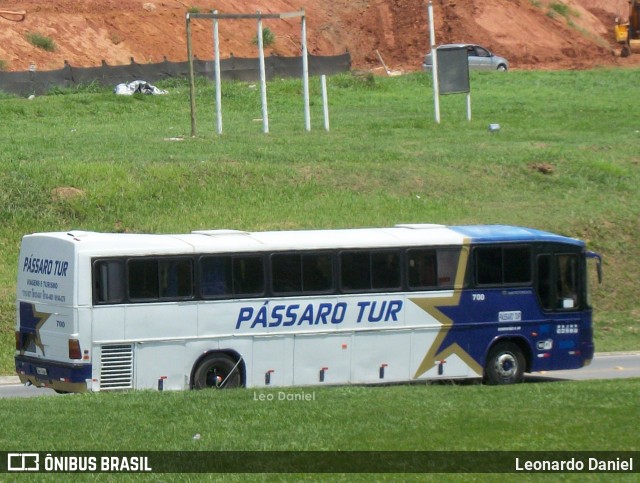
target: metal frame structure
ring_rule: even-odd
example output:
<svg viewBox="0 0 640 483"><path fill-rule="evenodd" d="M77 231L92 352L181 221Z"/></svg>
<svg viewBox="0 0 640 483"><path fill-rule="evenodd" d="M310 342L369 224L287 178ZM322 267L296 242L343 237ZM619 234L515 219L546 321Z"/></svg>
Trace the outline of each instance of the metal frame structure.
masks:
<svg viewBox="0 0 640 483"><path fill-rule="evenodd" d="M305 130L310 131L309 83L308 66L308 56L306 36L306 18L304 9L299 11L280 13L268 13L264 14L259 11L255 14L222 14L215 11L208 13L186 13L186 28L190 83L191 123L191 135L196 137L196 124L195 87L192 46L190 23L192 19L213 19L214 52L215 60L216 104L217 130L218 135L222 134L221 84L220 71L218 24L219 20L227 19L231 20L248 19L257 19L257 35L259 55L262 111L263 131L266 135L269 131L268 112L266 86L262 23L263 19L283 19L301 17L302 66Z"/></svg>

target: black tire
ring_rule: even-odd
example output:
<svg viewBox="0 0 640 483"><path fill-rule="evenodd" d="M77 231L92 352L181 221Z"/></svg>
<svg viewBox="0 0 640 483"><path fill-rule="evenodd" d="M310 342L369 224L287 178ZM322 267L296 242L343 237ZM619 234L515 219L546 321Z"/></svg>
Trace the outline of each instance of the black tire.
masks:
<svg viewBox="0 0 640 483"><path fill-rule="evenodd" d="M198 366L194 374L193 381L193 389L204 389L208 388L221 389L240 387L242 381L239 364L228 356L221 354L213 354L204 358Z"/></svg>
<svg viewBox="0 0 640 483"><path fill-rule="evenodd" d="M492 385L500 385L515 384L522 381L525 367L525 358L520 348L515 344L511 342L500 342L491 348L486 362L484 378L486 383Z"/></svg>
<svg viewBox="0 0 640 483"><path fill-rule="evenodd" d="M504 64L500 64L499 66L498 64L497 70L500 71L504 72L508 70L507 66Z"/></svg>

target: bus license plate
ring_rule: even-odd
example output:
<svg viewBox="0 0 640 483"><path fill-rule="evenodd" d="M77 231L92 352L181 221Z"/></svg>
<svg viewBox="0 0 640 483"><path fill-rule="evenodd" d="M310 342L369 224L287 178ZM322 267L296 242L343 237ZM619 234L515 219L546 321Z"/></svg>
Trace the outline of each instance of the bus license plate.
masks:
<svg viewBox="0 0 640 483"><path fill-rule="evenodd" d="M40 375L46 376L47 374L47 369L45 368L40 367L36 367L36 372L39 376Z"/></svg>

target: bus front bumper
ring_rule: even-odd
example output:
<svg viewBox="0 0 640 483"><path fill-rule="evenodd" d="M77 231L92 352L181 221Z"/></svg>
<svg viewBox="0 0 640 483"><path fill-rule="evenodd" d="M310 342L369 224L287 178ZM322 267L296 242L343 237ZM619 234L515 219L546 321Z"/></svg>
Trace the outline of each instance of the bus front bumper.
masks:
<svg viewBox="0 0 640 483"><path fill-rule="evenodd" d="M86 380L91 379L92 369L91 364L85 364L65 363L52 361L48 361L21 355L15 355L15 366L17 375L22 383L30 383L38 387L48 387L60 392L88 392Z"/></svg>

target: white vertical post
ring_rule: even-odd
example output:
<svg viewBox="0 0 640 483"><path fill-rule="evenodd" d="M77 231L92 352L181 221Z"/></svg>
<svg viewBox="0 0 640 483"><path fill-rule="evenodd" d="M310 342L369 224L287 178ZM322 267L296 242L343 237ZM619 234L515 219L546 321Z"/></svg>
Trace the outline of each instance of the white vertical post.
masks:
<svg viewBox="0 0 640 483"><path fill-rule="evenodd" d="M214 18L213 30L214 40L215 70L216 98L216 109L217 131L218 135L221 135L223 130L221 100L221 80L220 65L219 42L218 22L218 18ZM213 13L217 15L219 11L215 10Z"/></svg>
<svg viewBox="0 0 640 483"><path fill-rule="evenodd" d="M186 24L187 46L188 57L189 75L190 99L191 132L192 137L196 137L196 112L195 89L195 76L193 63L192 44L191 34L190 17L189 12L186 15Z"/></svg>
<svg viewBox="0 0 640 483"><path fill-rule="evenodd" d="M432 73L434 97L435 122L440 123L439 87L438 80L437 51L435 44L435 31L433 17L433 8L432 1L430 0L428 4L428 13L430 29L430 42L432 57Z"/></svg>
<svg viewBox="0 0 640 483"><path fill-rule="evenodd" d="M324 124L324 129L329 132L329 119L328 100L326 80L326 75L322 74L321 77L322 96L323 102Z"/></svg>
<svg viewBox="0 0 640 483"><path fill-rule="evenodd" d="M262 18L260 15L260 11L258 11L258 38L259 58L260 74L261 94L262 108L263 130L265 134L269 132L268 112L267 101L266 84L265 65L263 43L263 39Z"/></svg>
<svg viewBox="0 0 640 483"><path fill-rule="evenodd" d="M471 97L470 92L468 92L466 102L467 100L467 120L470 121L471 121Z"/></svg>
<svg viewBox="0 0 640 483"><path fill-rule="evenodd" d="M308 56L306 34L306 16L303 14L301 18L301 34L302 52L303 74L303 86L304 108L305 129L307 132L311 130L310 117L309 85L308 74Z"/></svg>

